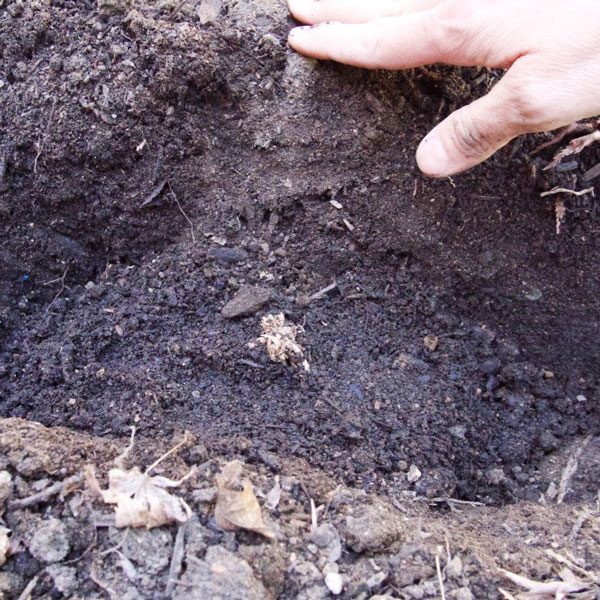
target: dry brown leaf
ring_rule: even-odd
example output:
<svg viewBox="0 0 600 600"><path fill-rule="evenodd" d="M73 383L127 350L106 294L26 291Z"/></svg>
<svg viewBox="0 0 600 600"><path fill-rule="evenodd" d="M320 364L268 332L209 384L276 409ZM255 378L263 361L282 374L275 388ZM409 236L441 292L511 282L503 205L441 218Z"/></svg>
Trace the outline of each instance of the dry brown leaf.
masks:
<svg viewBox="0 0 600 600"><path fill-rule="evenodd" d="M192 515L192 511L185 501L168 493L165 488L177 487L197 473L195 466L179 481L160 476L150 476L150 472L159 464L188 441L187 437L156 461L142 473L139 468L125 469L124 464L134 445L135 428L132 428L130 444L115 461L117 468L109 470L109 487L105 491L100 488L93 465L88 465L85 470L86 486L107 504L116 504L115 525L119 527L141 527L152 528L173 522L186 523Z"/></svg>
<svg viewBox="0 0 600 600"><path fill-rule="evenodd" d="M10 540L8 536L11 530L0 526L0 567L4 564L7 558L10 553Z"/></svg>
<svg viewBox="0 0 600 600"><path fill-rule="evenodd" d="M130 470L114 469L109 470L109 487L105 490L101 490L96 478L93 466L89 465L86 469L86 480L89 488L96 492L107 504L116 504L115 513L115 526L120 527L141 527L152 528L173 522L186 523L192 515L192 511L185 501L168 493L165 488L178 487L186 480L196 473L194 468L180 480L173 480L160 476L151 476L142 472L136 467Z"/></svg>
<svg viewBox="0 0 600 600"><path fill-rule="evenodd" d="M217 503L215 509L215 520L218 527L223 530L230 531L241 529L253 531L273 540L275 536L271 529L263 522L260 506L249 481L245 480L241 483L242 489L237 489L240 485L239 481L242 470L242 463L236 460L225 465L221 472L216 478L218 489Z"/></svg>

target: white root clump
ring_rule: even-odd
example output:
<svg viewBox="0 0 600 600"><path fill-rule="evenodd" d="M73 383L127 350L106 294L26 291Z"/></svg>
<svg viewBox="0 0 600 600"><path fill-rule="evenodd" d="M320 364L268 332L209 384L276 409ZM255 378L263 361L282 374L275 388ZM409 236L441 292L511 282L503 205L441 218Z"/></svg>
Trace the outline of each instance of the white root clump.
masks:
<svg viewBox="0 0 600 600"><path fill-rule="evenodd" d="M264 344L271 360L279 363L296 365L300 364L306 372L310 372L310 365L304 357L304 349L296 340L297 334L305 332L301 326L290 323L286 323L284 315L281 313L276 315L266 315L261 320L261 324L263 332L258 339L248 345L251 348L255 348L258 343Z"/></svg>

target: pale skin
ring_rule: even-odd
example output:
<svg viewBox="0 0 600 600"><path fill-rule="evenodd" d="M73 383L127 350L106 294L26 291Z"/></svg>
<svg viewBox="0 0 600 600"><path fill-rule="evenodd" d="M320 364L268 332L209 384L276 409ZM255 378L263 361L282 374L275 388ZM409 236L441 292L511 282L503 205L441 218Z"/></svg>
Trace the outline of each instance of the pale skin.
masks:
<svg viewBox="0 0 600 600"><path fill-rule="evenodd" d="M548 131L600 113L600 0L288 0L291 12L301 22L315 26L295 27L289 34L289 46L304 54L366 68L405 69L438 62L462 66L485 66L508 69L501 80L487 95L456 111L429 132L418 147L416 157L418 165L425 174L435 177L449 176L465 170L483 161L514 138L525 133Z"/></svg>

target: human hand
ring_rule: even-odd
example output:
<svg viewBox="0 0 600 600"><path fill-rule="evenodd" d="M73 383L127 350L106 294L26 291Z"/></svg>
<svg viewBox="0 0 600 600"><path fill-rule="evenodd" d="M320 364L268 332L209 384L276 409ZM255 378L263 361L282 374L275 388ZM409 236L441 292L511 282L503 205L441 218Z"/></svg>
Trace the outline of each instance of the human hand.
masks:
<svg viewBox="0 0 600 600"><path fill-rule="evenodd" d="M423 172L434 177L449 176L480 163L518 135L554 129L580 119L600 115L600 2L595 0L416 0L288 0L291 12L301 22L319 26L294 28L289 35L289 45L302 54L368 68L403 69L438 62L461 66L483 66L509 69L487 95L456 111L434 128L422 141L417 150L417 163Z"/></svg>

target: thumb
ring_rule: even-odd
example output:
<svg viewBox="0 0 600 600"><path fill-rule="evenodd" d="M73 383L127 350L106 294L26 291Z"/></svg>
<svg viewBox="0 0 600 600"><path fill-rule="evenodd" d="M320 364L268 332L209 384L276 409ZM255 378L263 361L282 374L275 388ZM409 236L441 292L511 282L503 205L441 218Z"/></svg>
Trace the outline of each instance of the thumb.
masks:
<svg viewBox="0 0 600 600"><path fill-rule="evenodd" d="M435 127L422 141L417 149L416 158L419 168L427 175L433 177L446 177L465 170L483 161L519 134L530 131L519 108L520 103L515 95L509 94L502 80L487 95L456 111Z"/></svg>

